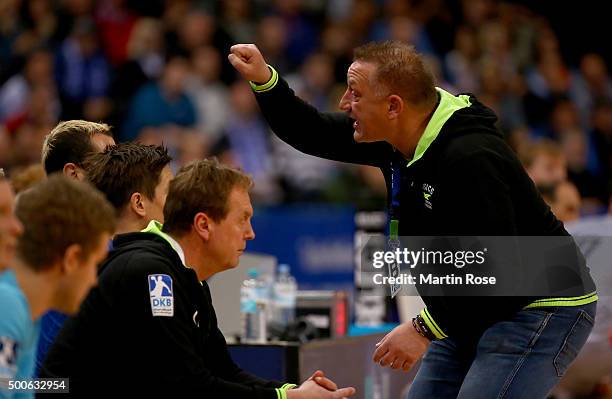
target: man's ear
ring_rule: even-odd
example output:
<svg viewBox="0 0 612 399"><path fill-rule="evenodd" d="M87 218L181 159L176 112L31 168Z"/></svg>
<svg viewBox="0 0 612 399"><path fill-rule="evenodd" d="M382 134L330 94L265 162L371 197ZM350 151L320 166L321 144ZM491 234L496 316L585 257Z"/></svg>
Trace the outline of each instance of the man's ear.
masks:
<svg viewBox="0 0 612 399"><path fill-rule="evenodd" d="M68 177L78 180L81 180L83 174L81 168L79 168L76 164L72 163L66 163L63 168L63 174Z"/></svg>
<svg viewBox="0 0 612 399"><path fill-rule="evenodd" d="M211 233L214 229L214 223L206 213L200 212L195 215L193 224L192 226L198 234L201 237L206 241L210 239Z"/></svg>
<svg viewBox="0 0 612 399"><path fill-rule="evenodd" d="M80 263L82 255L82 247L78 244L72 244L66 248L63 257L61 261L61 272L66 275L70 275L76 271L80 267Z"/></svg>
<svg viewBox="0 0 612 399"><path fill-rule="evenodd" d="M396 95L390 95L388 99L388 118L391 119L397 119L403 110L404 106L404 104L403 100L400 96Z"/></svg>
<svg viewBox="0 0 612 399"><path fill-rule="evenodd" d="M141 217L146 217L146 211L144 202L145 200L144 196L140 193L139 192L135 192L131 194L129 204L130 210L136 214Z"/></svg>

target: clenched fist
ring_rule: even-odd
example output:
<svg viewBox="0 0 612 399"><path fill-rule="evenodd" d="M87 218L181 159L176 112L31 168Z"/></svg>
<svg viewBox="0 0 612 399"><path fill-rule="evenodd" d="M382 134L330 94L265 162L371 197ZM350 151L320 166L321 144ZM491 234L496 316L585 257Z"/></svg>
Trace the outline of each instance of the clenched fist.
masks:
<svg viewBox="0 0 612 399"><path fill-rule="evenodd" d="M261 84L268 82L272 74L258 48L253 44L236 44L230 48L230 54L227 56L230 62L236 70L240 73L242 77L250 81Z"/></svg>

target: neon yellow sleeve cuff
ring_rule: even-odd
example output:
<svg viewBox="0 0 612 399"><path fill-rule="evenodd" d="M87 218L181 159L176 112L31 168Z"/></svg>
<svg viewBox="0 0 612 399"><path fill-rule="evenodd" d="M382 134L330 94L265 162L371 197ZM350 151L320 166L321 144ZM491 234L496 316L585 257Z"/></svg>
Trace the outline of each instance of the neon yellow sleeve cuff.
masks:
<svg viewBox="0 0 612 399"><path fill-rule="evenodd" d="M250 81L249 83L253 91L257 93L261 93L266 92L270 90L275 87L278 81L279 77L278 73L272 66L268 65L268 69L269 68L272 74L271 78L266 83L262 84L258 84L254 82Z"/></svg>
<svg viewBox="0 0 612 399"><path fill-rule="evenodd" d="M287 396L286 391L294 388L298 386L295 384L291 384L287 383L285 384L279 388L276 388L277 398L278 399L287 399Z"/></svg>
<svg viewBox="0 0 612 399"><path fill-rule="evenodd" d="M420 314L423 319L432 333L434 334L437 339L443 339L448 337L443 331L437 324L427 309L428 308L424 308L421 312Z"/></svg>

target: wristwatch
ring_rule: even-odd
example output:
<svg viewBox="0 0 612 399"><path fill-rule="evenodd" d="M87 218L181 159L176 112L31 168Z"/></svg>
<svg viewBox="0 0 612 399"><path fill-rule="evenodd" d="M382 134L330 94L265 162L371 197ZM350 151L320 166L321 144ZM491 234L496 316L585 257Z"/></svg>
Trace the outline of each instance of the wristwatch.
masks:
<svg viewBox="0 0 612 399"><path fill-rule="evenodd" d="M412 324L417 333L430 341L436 340L437 338L429 328L420 314L417 315L417 316L412 319Z"/></svg>

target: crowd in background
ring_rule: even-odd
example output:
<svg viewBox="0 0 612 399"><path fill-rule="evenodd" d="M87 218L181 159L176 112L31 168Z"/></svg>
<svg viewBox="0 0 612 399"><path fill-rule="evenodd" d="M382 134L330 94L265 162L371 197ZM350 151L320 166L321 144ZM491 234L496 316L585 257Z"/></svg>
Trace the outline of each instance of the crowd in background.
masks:
<svg viewBox="0 0 612 399"><path fill-rule="evenodd" d="M325 112L337 110L354 47L370 40L396 39L412 43L425 57L437 80L437 85L454 93L471 92L499 115L499 126L549 203L567 211L566 222L585 215L609 213L612 174L612 82L604 59L597 53L586 53L570 64L564 58L558 36L546 18L521 5L490 0L434 1L384 0L145 0L0 0L0 164L16 178L24 169L27 176L38 173L27 166L39 163L43 138L60 120L83 119L112 124L117 141L137 140L144 143L165 143L174 159L173 169L193 160L213 155L248 172L255 179L254 202L265 205L302 201L350 202L361 208L384 207L385 185L379 172L368 167L343 165L300 154L271 135L246 82L237 78L226 57L233 43L256 43L269 63L277 69L298 95Z"/></svg>

